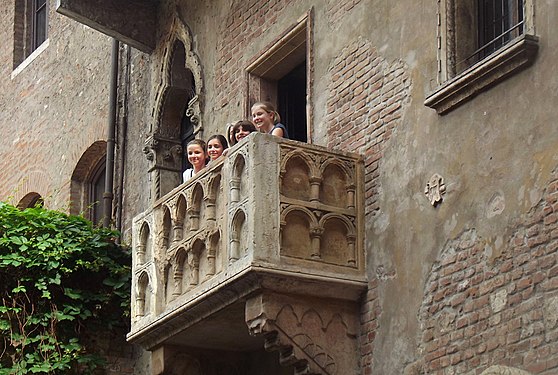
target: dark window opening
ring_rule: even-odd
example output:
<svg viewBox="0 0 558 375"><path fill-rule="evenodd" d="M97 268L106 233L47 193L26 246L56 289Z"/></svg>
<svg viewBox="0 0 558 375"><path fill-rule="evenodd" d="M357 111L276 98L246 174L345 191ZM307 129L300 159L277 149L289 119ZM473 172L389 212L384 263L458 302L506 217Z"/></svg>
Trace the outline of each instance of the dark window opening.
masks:
<svg viewBox="0 0 558 375"><path fill-rule="evenodd" d="M463 4L457 7L458 18L456 47L457 63L457 73L462 71L497 51L515 38L523 34L524 30L523 0L476 0L476 3ZM468 16L476 13L476 19ZM468 30L471 26L467 25L472 25L472 30Z"/></svg>
<svg viewBox="0 0 558 375"><path fill-rule="evenodd" d="M47 9L46 0L33 0L33 38L32 49L35 50L39 46L46 40L47 20Z"/></svg>
<svg viewBox="0 0 558 375"><path fill-rule="evenodd" d="M13 57L14 69L35 51L41 44L47 40L48 18L48 0L16 0L14 8L14 50Z"/></svg>
<svg viewBox="0 0 558 375"><path fill-rule="evenodd" d="M278 111L280 114L283 122L287 128L290 138L296 140L303 142L307 142L307 123L306 88L307 84L306 69L306 62L303 62L278 81L277 89L278 91Z"/></svg>
<svg viewBox="0 0 558 375"><path fill-rule="evenodd" d="M90 218L93 223L97 225L102 224L106 213L104 212L103 195L104 194L106 177L105 174L106 172L105 161L103 160L96 169L93 174L90 183L90 195L89 200L91 207Z"/></svg>

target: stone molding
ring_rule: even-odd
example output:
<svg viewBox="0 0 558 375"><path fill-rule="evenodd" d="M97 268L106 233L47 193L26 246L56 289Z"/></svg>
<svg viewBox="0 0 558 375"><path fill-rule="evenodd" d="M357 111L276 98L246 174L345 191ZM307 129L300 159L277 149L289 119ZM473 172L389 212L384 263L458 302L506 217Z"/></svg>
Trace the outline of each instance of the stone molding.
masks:
<svg viewBox="0 0 558 375"><path fill-rule="evenodd" d="M511 75L527 67L533 63L538 49L538 37L531 35L522 35L489 57L475 64L457 76L444 83L427 96L423 104L434 109L441 115L444 114Z"/></svg>

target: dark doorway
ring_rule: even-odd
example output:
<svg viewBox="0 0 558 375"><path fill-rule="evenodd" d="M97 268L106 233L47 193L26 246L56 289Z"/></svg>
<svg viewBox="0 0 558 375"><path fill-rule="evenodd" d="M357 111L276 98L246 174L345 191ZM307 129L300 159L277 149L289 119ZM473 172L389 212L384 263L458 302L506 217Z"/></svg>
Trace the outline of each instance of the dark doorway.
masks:
<svg viewBox="0 0 558 375"><path fill-rule="evenodd" d="M297 66L279 80L277 85L278 95L278 110L281 116L282 122L286 127L291 139L303 142L307 142L307 122L306 99L306 60Z"/></svg>

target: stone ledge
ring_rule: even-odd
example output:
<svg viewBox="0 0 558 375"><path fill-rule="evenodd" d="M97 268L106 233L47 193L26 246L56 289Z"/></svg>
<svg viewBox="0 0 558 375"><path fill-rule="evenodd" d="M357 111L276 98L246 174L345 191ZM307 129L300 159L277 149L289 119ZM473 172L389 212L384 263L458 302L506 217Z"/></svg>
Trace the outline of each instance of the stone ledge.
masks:
<svg viewBox="0 0 558 375"><path fill-rule="evenodd" d="M538 50L538 37L531 35L522 35L500 49L492 55L472 66L457 76L441 85L436 90L426 97L424 104L425 105L434 109L441 115L464 103L483 91L527 67L533 63Z"/></svg>

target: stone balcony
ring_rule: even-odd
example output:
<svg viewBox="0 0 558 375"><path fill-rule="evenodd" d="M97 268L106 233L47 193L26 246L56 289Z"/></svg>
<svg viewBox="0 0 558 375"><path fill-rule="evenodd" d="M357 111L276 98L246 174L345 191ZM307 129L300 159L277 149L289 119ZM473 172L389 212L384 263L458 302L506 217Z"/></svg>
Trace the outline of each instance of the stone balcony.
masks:
<svg viewBox="0 0 558 375"><path fill-rule="evenodd" d="M153 352L153 374L168 373L170 368L193 366L208 368L203 363L204 353L254 353L264 349L278 351L283 370L270 371L267 365L265 374L351 374L358 373L358 351L359 299L366 286L363 240L363 163L359 156L261 134L252 134L230 150L228 155L212 163L191 180L179 186L157 201L152 208L137 216L133 224L133 257L132 324L128 339ZM226 374L224 367L211 361L215 373ZM220 355L221 361L238 361L237 356ZM247 374L263 372L242 370Z"/></svg>

